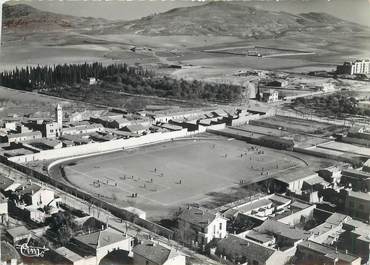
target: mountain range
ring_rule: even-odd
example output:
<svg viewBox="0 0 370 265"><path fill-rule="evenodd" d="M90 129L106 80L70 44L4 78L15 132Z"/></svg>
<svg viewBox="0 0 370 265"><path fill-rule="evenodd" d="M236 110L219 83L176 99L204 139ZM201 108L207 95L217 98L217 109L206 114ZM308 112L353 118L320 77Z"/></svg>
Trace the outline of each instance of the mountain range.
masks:
<svg viewBox="0 0 370 265"><path fill-rule="evenodd" d="M77 17L45 12L24 4L12 5L4 5L3 22L5 31L12 32L23 32L72 31L87 34L117 34L130 33L144 35L158 35L233 36L245 38L275 38L283 35L314 32L326 33L358 33L370 31L367 27L340 19L325 13L304 13L296 15L285 12L276 12L253 8L242 2L226 2L217 1L207 3L201 6L178 8L165 12L130 21L113 21L89 17Z"/></svg>

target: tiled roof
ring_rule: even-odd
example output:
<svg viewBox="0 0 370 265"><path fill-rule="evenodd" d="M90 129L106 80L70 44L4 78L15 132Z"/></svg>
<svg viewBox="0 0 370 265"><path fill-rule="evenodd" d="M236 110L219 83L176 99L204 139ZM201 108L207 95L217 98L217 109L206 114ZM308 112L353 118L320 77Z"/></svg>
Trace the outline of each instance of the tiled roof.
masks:
<svg viewBox="0 0 370 265"><path fill-rule="evenodd" d="M16 193L19 195L23 195L28 194L35 193L41 189L41 186L37 184L33 183L29 184L22 185L22 186L17 188Z"/></svg>
<svg viewBox="0 0 370 265"><path fill-rule="evenodd" d="M136 246L133 248L134 256L139 255L147 260L152 262L153 263L160 265L164 264L167 260L170 254L170 249L158 244L154 244L154 243L150 241L146 241L141 244Z"/></svg>
<svg viewBox="0 0 370 265"><path fill-rule="evenodd" d="M349 219L344 222L343 227L346 230L348 230L357 235L358 235L358 239L366 242L370 243L370 225L360 221L349 218Z"/></svg>
<svg viewBox="0 0 370 265"><path fill-rule="evenodd" d="M189 223L202 227L206 227L216 218L216 214L213 213L207 210L199 208L192 207L188 209L186 209L180 214L179 219L180 219Z"/></svg>
<svg viewBox="0 0 370 265"><path fill-rule="evenodd" d="M77 236L74 239L78 241L95 249L103 247L123 240L128 239L123 234L111 228L108 228L104 230Z"/></svg>
<svg viewBox="0 0 370 265"><path fill-rule="evenodd" d="M303 181L312 186L314 185L321 184L325 185L329 185L329 183L327 182L322 178L318 176L314 176L311 178L309 178Z"/></svg>
<svg viewBox="0 0 370 265"><path fill-rule="evenodd" d="M305 181L311 178L318 176L318 174L309 175L307 176L297 174L293 174L289 175L280 175L276 177L273 178L282 182L289 184L289 183L294 182L300 180Z"/></svg>
<svg viewBox="0 0 370 265"><path fill-rule="evenodd" d="M268 234L257 232L259 231L252 230L248 230L244 235L245 238L248 238L260 243L264 243L272 241L274 238L274 236Z"/></svg>
<svg viewBox="0 0 370 265"><path fill-rule="evenodd" d="M217 243L217 247L216 254L227 256L230 260L242 256L246 256L253 255L254 257L258 257L259 262L262 264L266 264L266 263L276 251L274 248L267 247L248 239L241 238L237 236L233 235L229 235L229 236L221 240Z"/></svg>
<svg viewBox="0 0 370 265"><path fill-rule="evenodd" d="M237 212L246 213L255 209L270 205L273 203L272 201L266 198L262 198L262 199L257 200L246 204L238 207L236 207L225 212L225 216L228 216Z"/></svg>
<svg viewBox="0 0 370 265"><path fill-rule="evenodd" d="M360 258L358 257L350 254L346 254L335 249L315 242L309 241L303 241L298 245L298 249L301 248L305 248L315 252L326 257L327 258L334 260L338 258L340 262L341 261L350 262L350 263Z"/></svg>
<svg viewBox="0 0 370 265"><path fill-rule="evenodd" d="M143 125L139 124L131 124L133 125L128 125L124 127L126 128L123 128L131 132L136 132L141 130L145 130L146 129Z"/></svg>
<svg viewBox="0 0 370 265"><path fill-rule="evenodd" d="M349 216L342 214L338 213L334 213L324 222L329 223L335 225L339 225L344 221L349 218L347 217Z"/></svg>
<svg viewBox="0 0 370 265"><path fill-rule="evenodd" d="M261 233L273 234L288 238L296 241L308 239L311 235L311 233L307 231L293 227L284 223L278 221L272 220L266 220L262 225L254 229L257 231Z"/></svg>
<svg viewBox="0 0 370 265"><path fill-rule="evenodd" d="M14 181L6 177L2 176L0 176L0 190L4 190L14 183Z"/></svg>

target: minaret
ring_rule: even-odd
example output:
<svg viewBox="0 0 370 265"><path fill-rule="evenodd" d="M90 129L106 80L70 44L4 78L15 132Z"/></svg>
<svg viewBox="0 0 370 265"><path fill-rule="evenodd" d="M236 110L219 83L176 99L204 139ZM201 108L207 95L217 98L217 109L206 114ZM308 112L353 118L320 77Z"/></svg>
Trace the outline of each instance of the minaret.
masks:
<svg viewBox="0 0 370 265"><path fill-rule="evenodd" d="M63 123L63 112L62 108L60 104L57 104L55 111L56 111L56 121L58 125L59 128L62 129Z"/></svg>

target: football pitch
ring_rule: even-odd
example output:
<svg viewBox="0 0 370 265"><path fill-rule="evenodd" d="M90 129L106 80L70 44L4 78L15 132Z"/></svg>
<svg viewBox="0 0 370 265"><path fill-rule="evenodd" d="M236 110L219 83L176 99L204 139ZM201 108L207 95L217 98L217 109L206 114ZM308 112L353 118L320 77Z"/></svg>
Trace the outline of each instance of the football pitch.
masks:
<svg viewBox="0 0 370 265"><path fill-rule="evenodd" d="M108 200L122 207L129 206L134 206L146 211L148 215L161 215L164 210L178 207L190 203L198 202L207 199L209 193L224 191L242 184L252 183L286 171L290 171L296 168L302 168L307 166L304 161L293 157L287 153L271 149L248 144L241 141L221 138L217 140L187 140L170 142L78 160L64 166L65 176L70 183L101 198Z"/></svg>

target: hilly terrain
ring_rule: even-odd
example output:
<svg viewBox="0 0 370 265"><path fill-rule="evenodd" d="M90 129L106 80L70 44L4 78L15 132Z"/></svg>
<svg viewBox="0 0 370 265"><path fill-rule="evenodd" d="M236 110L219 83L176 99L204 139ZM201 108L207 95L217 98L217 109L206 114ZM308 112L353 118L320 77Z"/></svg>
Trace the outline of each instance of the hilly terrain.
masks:
<svg viewBox="0 0 370 265"><path fill-rule="evenodd" d="M223 36L234 36L248 38L264 38L277 37L289 32L311 32L317 30L327 32L355 32L368 31L369 29L363 26L340 19L324 13L311 13L295 15L285 12L276 12L253 8L242 2L226 2L216 1L200 6L180 8L173 9L167 12L142 18L134 21L118 23L112 27L104 29L106 31L101 33L110 33L129 32L137 34L150 35L200 35Z"/></svg>
<svg viewBox="0 0 370 265"><path fill-rule="evenodd" d="M86 34L133 34L157 36L179 35L206 36L235 36L245 38L265 38L278 37L291 32L312 32L316 31L343 33L370 31L366 27L336 18L325 13L311 13L296 15L284 12L274 12L253 8L242 2L223 2L217 1L198 6L173 9L167 12L154 15L131 21L110 21L103 19L84 17L76 17L57 14L38 10L25 4L13 5L5 5L3 15L5 31L15 32L24 31L38 32L65 30L75 31Z"/></svg>
<svg viewBox="0 0 370 265"><path fill-rule="evenodd" d="M28 5L24 4L10 5L4 4L3 9L3 26L5 32L47 32L52 31L77 30L98 29L111 22L104 19L100 19L89 17L79 17L63 15L39 10Z"/></svg>

